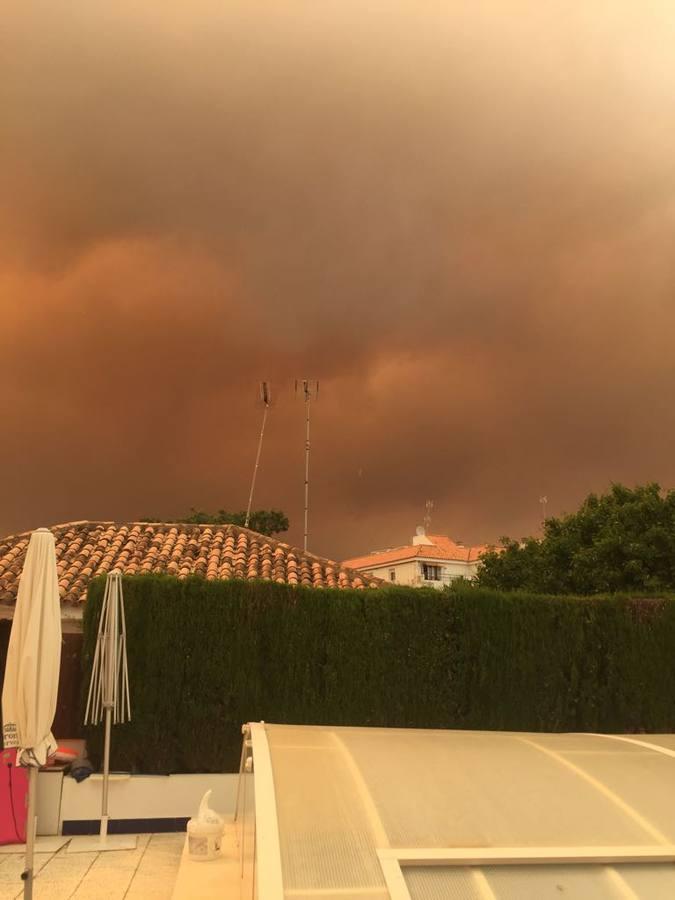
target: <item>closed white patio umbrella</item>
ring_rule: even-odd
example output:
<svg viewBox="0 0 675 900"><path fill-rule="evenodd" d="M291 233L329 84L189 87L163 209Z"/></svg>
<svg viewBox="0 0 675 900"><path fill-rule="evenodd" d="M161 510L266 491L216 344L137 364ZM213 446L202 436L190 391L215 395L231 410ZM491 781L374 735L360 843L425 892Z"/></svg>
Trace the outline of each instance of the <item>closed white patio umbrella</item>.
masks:
<svg viewBox="0 0 675 900"><path fill-rule="evenodd" d="M84 724L98 724L103 720L105 724L102 795L102 809L99 836L75 838L70 841L68 852L83 852L109 850L135 849L137 841L136 835L108 835L109 809L110 748L112 724L123 723L131 718L126 646L126 629L124 611L121 573L113 570L107 576L86 708Z"/></svg>
<svg viewBox="0 0 675 900"><path fill-rule="evenodd" d="M57 748L51 730L56 710L61 653L61 618L54 535L43 527L32 534L19 584L8 649L2 698L4 748L17 748L17 763L29 769L29 797L26 830L26 861L24 875L24 898L32 898L37 778L38 769Z"/></svg>

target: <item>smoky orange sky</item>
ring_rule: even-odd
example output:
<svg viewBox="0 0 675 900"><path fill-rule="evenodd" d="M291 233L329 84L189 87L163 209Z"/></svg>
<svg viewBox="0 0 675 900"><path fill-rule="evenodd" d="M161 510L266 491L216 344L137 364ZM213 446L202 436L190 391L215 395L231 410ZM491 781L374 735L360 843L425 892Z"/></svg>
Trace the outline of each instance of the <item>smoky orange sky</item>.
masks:
<svg viewBox="0 0 675 900"><path fill-rule="evenodd" d="M274 395L254 505L281 507L292 519L288 541L302 542L304 411L292 388L296 377L321 379L313 423L310 549L334 559L406 542L434 499L433 529L471 543L536 532L542 493L550 515L573 509L589 490L605 490L611 481L675 483L675 3L625 0L419 3L288 2L93 3L78 1L5 7L0 35L0 412L1 533L77 519L125 520L246 504L259 426L258 381L268 379Z"/></svg>

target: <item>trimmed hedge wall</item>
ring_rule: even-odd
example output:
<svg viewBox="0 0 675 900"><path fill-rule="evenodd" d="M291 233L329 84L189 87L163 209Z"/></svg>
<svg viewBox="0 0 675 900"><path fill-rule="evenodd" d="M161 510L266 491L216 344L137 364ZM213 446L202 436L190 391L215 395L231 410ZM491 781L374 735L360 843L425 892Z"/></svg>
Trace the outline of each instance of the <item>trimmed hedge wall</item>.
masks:
<svg viewBox="0 0 675 900"><path fill-rule="evenodd" d="M112 768L150 773L235 771L239 759L242 722L261 719L273 722L381 726L548 731L675 732L675 599L569 598L508 594L472 588L456 591L394 587L359 591L304 589L264 582L185 580L164 576L145 575L123 579L133 722L113 729ZM85 611L83 661L86 693L104 587L103 578L92 582ZM93 761L99 760L102 728L87 729Z"/></svg>

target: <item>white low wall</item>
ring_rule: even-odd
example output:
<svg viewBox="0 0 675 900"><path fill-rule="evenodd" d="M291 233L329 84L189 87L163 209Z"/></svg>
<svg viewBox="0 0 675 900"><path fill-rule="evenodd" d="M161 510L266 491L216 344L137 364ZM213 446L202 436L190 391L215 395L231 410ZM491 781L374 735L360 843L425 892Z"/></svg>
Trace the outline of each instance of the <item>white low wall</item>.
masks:
<svg viewBox="0 0 675 900"><path fill-rule="evenodd" d="M150 776L112 775L109 788L109 815L111 819L183 818L195 815L202 797L207 790L212 789L210 805L216 811L224 815L231 815L234 811L238 774L195 774L191 775ZM102 779L100 775L93 775L79 784L71 777L63 778L59 822L59 834L63 822L100 819Z"/></svg>
<svg viewBox="0 0 675 900"><path fill-rule="evenodd" d="M50 771L39 771L37 781L36 811L37 821L37 835L55 835L60 833L60 826L59 815L63 783L63 772L56 770Z"/></svg>

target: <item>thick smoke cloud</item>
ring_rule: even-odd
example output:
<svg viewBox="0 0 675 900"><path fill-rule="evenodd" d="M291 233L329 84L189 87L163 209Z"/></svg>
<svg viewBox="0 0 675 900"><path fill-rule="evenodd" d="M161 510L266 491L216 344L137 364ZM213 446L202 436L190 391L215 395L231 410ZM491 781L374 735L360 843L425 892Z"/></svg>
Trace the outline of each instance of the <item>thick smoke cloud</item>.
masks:
<svg viewBox="0 0 675 900"><path fill-rule="evenodd" d="M423 9L418 3L289 3L116 4L107 8L79 2L10 11L0 39L0 265L2 417L0 531L7 532L79 518L126 519L245 504L258 429L257 381L268 378L276 391L257 494L257 505L282 507L292 519L291 541L301 540L304 414L292 391L296 376L322 379L313 425L311 544L317 553L338 557L407 541L430 498L435 500L434 527L470 542L536 530L539 494L548 494L551 514L572 508L591 489L602 490L612 481L675 480L672 338L675 315L675 66L675 13L670 3L458 3Z"/></svg>

